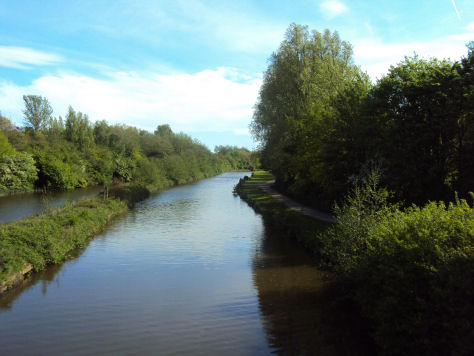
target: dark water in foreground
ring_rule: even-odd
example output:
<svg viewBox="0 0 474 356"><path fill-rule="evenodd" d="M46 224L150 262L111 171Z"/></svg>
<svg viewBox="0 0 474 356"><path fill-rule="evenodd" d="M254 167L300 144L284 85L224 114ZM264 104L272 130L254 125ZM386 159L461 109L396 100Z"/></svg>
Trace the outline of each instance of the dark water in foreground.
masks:
<svg viewBox="0 0 474 356"><path fill-rule="evenodd" d="M78 189L69 191L51 192L44 194L40 192L31 192L12 195L0 196L0 224L6 223L12 221L23 219L29 216L37 214L49 208L54 208L64 204L67 201L73 201L98 194L103 189L99 186L89 187L90 188Z"/></svg>
<svg viewBox="0 0 474 356"><path fill-rule="evenodd" d="M228 173L195 184L173 188L147 200L126 216L116 221L72 260L37 275L20 290L15 290L0 300L0 355L87 355L148 354L255 355L271 353L321 355L334 353L335 346L327 342L324 311L326 307L320 293L324 286L320 275L303 252L287 241L280 239L265 228L261 218L243 201L232 195L232 188L245 173Z"/></svg>

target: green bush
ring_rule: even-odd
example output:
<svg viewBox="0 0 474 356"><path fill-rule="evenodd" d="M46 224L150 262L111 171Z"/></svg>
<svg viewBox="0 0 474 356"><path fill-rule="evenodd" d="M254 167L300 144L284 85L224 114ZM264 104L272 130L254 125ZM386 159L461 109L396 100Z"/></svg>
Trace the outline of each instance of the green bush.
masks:
<svg viewBox="0 0 474 356"><path fill-rule="evenodd" d="M338 223L319 235L324 263L345 283L349 286L350 296L356 300L363 314L371 323L375 340L383 354L448 354L452 352L464 354L474 353L473 331L474 309L472 302L474 294L474 209L464 200L448 204L431 202L422 208L414 206L404 210L387 203L388 192L377 187L377 175L372 173L363 185L355 187L341 206L336 206L335 211Z"/></svg>
<svg viewBox="0 0 474 356"><path fill-rule="evenodd" d="M33 157L27 153L16 153L18 154L0 157L0 192L12 192L29 190L33 189L37 176L37 171Z"/></svg>
<svg viewBox="0 0 474 356"><path fill-rule="evenodd" d="M372 244L360 257L360 262L354 275L357 279L357 298L364 312L373 322L376 340L386 354L474 354L474 307L472 302L474 297L474 209L465 201L459 201L455 204L431 203L422 208L415 206L404 211L396 211L372 226L368 230L368 239Z"/></svg>
<svg viewBox="0 0 474 356"><path fill-rule="evenodd" d="M340 205L335 205L334 212L338 223L333 225L326 231L320 234L318 238L322 241L321 254L326 264L336 272L345 274L358 267L360 260L367 252L370 249L373 242L369 230L375 225L387 216L396 211L397 205L389 204L388 200L390 193L386 190L378 187L380 174L376 171L371 171L368 176L349 193L344 202Z"/></svg>

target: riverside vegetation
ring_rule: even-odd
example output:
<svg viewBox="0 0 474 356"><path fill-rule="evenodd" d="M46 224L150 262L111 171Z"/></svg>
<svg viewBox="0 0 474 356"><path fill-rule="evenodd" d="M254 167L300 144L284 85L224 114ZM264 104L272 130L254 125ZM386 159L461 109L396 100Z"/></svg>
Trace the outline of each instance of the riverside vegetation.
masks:
<svg viewBox="0 0 474 356"><path fill-rule="evenodd" d="M159 125L154 133L123 125L110 125L103 121L98 121L92 124L87 115L75 111L70 106L65 118L52 116L52 109L47 99L40 96L28 95L23 97L25 104L25 126L19 128L12 124L10 120L0 115L0 195L36 189L57 190L64 190L85 187L89 185L101 185L108 187L115 183L124 183L138 185L152 191L162 189L173 185L187 183L217 174L224 171L255 168L258 164L258 160L255 154L246 149L229 146L217 146L214 153L210 152L207 147L183 133L174 133L168 124Z"/></svg>
<svg viewBox="0 0 474 356"><path fill-rule="evenodd" d="M250 184L239 183L235 190L270 221L289 231L313 251L339 289L339 299L349 303L360 315L360 323L367 326L380 354L470 354L474 353L474 200L472 193L474 182L474 43L469 43L467 56L458 61L432 59L406 58L374 84L352 61L352 49L349 43L341 41L337 33L309 31L306 27L292 24L279 48L272 56L264 78L251 127L254 135L261 143L262 165L273 173L279 190L314 207L332 209L338 221L334 225L312 222L287 209ZM246 182L264 178L260 172Z"/></svg>
<svg viewBox="0 0 474 356"><path fill-rule="evenodd" d="M122 125L108 125L104 120L92 124L87 116L70 108L64 120L60 117L52 117L52 109L47 99L40 96L29 95L23 97L25 104L25 127L17 128L6 118L0 115L0 194L11 194L34 189L53 190L64 190L96 185L104 185L104 196L85 200L20 221L0 225L0 293L16 282L22 280L24 273L43 269L46 265L63 261L71 250L84 246L88 239L105 227L111 219L127 210L127 206L148 197L151 193L174 185L188 183L226 171L252 169L258 165L258 157L247 149L228 146L217 146L213 154L206 147L183 133L174 133L168 125L159 125L154 133Z"/></svg>

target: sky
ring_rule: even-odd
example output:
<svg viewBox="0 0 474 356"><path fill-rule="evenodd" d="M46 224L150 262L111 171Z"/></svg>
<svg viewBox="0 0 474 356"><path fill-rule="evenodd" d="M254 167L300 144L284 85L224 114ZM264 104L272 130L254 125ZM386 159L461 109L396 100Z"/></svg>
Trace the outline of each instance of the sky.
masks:
<svg viewBox="0 0 474 356"><path fill-rule="evenodd" d="M152 131L160 124L169 124L174 132L184 132L213 150L215 145L236 145L252 149L256 147L248 129L269 57L277 50L289 25L294 22L320 32L326 29L338 32L342 40L349 41L353 47L355 63L368 73L374 82L407 56L459 59L467 54L466 44L474 39L474 2L470 0L381 0L377 1L347 0L299 1L267 0L211 1L197 0L175 1L119 0L47 0L43 1L0 0L0 113L19 125L23 125L23 95L40 95L47 98L54 110L53 116L64 116L69 106L88 115L91 121L105 120L110 124L124 124Z"/></svg>

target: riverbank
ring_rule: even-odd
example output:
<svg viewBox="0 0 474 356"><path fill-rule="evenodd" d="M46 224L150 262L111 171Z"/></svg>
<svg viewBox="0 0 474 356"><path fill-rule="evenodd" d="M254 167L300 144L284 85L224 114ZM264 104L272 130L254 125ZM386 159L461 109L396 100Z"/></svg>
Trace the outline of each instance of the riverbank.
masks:
<svg viewBox="0 0 474 356"><path fill-rule="evenodd" d="M61 262L68 258L68 253L77 248L85 246L90 239L105 228L111 220L127 211L127 204L119 199L104 199L100 196L68 204L58 209L48 211L22 220L4 224L0 226L0 294L4 292L23 279L29 272L43 270L47 265Z"/></svg>
<svg viewBox="0 0 474 356"><path fill-rule="evenodd" d="M314 255L318 255L321 250L321 241L317 238L319 234L327 230L335 221L333 217L328 214L321 213L321 218L316 218L313 210L309 209L305 210L300 203L298 206L294 201L282 196L269 187L270 183L274 178L272 174L266 171L254 171L251 177L242 179L239 181L234 190L238 195L260 214L264 217L266 221L270 226L279 230L293 237Z"/></svg>

